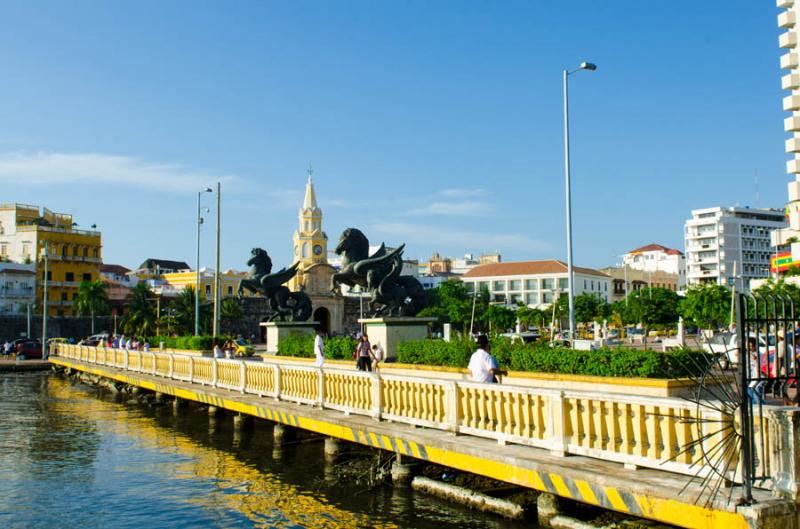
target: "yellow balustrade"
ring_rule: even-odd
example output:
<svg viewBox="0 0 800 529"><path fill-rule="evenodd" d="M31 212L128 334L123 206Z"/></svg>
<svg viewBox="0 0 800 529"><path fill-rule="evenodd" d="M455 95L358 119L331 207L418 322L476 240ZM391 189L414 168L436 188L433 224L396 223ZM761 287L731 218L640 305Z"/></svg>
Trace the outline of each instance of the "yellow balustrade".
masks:
<svg viewBox="0 0 800 529"><path fill-rule="evenodd" d="M287 367L283 364L280 369L280 381L281 387L280 393L281 397L290 400L295 400L309 402L313 402L318 400L319 396L318 370L313 368Z"/></svg>
<svg viewBox="0 0 800 529"><path fill-rule="evenodd" d="M324 377L324 384L325 406L337 409L371 411L373 406L372 391L373 378L362 373L347 372L343 370L339 371L327 370Z"/></svg>
<svg viewBox="0 0 800 529"><path fill-rule="evenodd" d="M173 355L173 378L184 380L189 380L190 370L190 357L181 355Z"/></svg>
<svg viewBox="0 0 800 529"><path fill-rule="evenodd" d="M141 364L141 370L146 373L153 373L154 369L156 353L152 352L143 352L141 356L142 359Z"/></svg>
<svg viewBox="0 0 800 529"><path fill-rule="evenodd" d="M168 376L170 372L170 360L169 355L156 353L156 374L163 376Z"/></svg>
<svg viewBox="0 0 800 529"><path fill-rule="evenodd" d="M547 420L549 397L545 395L539 395L523 391L515 391L498 386L487 386L482 384L464 385L459 386L458 394L460 426L465 429L490 432L523 439L544 440L549 434L547 430Z"/></svg>
<svg viewBox="0 0 800 529"><path fill-rule="evenodd" d="M125 351L119 349L115 349L113 356L113 362L115 366L119 367L123 367L125 364Z"/></svg>
<svg viewBox="0 0 800 529"><path fill-rule="evenodd" d="M248 392L265 395L275 393L275 366L270 364L266 364L262 362L248 362L246 366L246 388Z"/></svg>
<svg viewBox="0 0 800 529"><path fill-rule="evenodd" d="M408 422L417 422L421 424L435 425L445 423L445 385L434 380L416 380L406 377L388 376L382 376L382 395L383 413L396 420Z"/></svg>
<svg viewBox="0 0 800 529"><path fill-rule="evenodd" d="M241 387L241 369L239 361L229 360L219 360L217 363L217 386L233 389L237 389Z"/></svg>
<svg viewBox="0 0 800 529"><path fill-rule="evenodd" d="M141 369L141 364L142 356L143 352L139 351L129 351L128 356L128 369L138 371Z"/></svg>
<svg viewBox="0 0 800 529"><path fill-rule="evenodd" d="M195 382L199 382L205 384L213 384L213 358L197 357L193 359L193 373L192 380Z"/></svg>

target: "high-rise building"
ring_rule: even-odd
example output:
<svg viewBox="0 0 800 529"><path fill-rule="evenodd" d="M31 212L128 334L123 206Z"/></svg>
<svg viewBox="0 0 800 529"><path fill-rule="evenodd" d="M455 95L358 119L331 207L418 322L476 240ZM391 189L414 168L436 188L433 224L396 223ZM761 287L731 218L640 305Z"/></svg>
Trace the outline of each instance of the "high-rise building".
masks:
<svg viewBox="0 0 800 529"><path fill-rule="evenodd" d="M101 252L101 235L98 231L76 229L72 215L56 213L44 208L40 211L38 206L18 204L0 205L0 258L5 261L35 264L36 279L36 302L40 307L43 299L44 267L43 248L48 247L48 315L75 315L74 302L77 298L79 285L83 281L94 281L100 278L99 267L102 261Z"/></svg>
<svg viewBox="0 0 800 529"><path fill-rule="evenodd" d="M714 207L692 211L692 218L686 221L684 229L687 278L687 285L717 284L736 287L738 291L748 291L750 280L768 277L771 254L770 237L772 232L785 227L787 223L783 211L778 209L756 209L736 207Z"/></svg>
<svg viewBox="0 0 800 529"><path fill-rule="evenodd" d="M791 113L784 121L784 130L792 135L785 141L785 151L792 157L787 162L787 172L795 177L788 185L788 200L786 211L789 227L773 232L771 243L776 250L785 247L790 251L780 253L780 259L793 267L800 262L800 57L798 47L798 28L796 23L800 12L800 4L792 0L777 0L777 7L786 9L778 15L778 25L786 31L779 36L779 46L787 51L780 59L780 67L786 71L781 80L782 88L789 92L783 99L783 109Z"/></svg>

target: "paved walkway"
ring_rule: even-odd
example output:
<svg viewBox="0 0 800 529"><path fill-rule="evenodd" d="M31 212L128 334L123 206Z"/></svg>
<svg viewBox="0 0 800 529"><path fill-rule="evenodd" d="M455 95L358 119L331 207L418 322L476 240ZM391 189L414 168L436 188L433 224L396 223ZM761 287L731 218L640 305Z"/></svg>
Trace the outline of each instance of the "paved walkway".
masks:
<svg viewBox="0 0 800 529"><path fill-rule="evenodd" d="M0 372L12 372L35 371L40 371L49 370L51 367L51 362L44 360L33 360L17 361L13 358L4 358L0 358Z"/></svg>

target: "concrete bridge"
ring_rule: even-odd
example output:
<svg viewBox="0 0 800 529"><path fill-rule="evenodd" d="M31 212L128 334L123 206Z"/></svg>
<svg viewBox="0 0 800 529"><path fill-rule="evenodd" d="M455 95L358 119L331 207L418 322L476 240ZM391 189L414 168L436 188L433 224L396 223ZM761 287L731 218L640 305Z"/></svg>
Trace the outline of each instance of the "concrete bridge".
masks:
<svg viewBox="0 0 800 529"><path fill-rule="evenodd" d="M335 439L358 443L541 491L604 508L688 528L799 528L797 503L800 489L800 414L793 408L766 408L756 422L769 433L757 464L771 477L758 485L753 505L737 505L739 466L736 454L732 456L731 470L725 469L722 493L708 496L702 479L713 475L696 443L716 443L715 437L704 440L695 420L699 413L721 420L687 400L647 388L599 386L593 391L587 383L577 389L556 377L547 384L519 381L501 384L482 384L465 381L460 375L433 371L385 369L378 373L364 373L338 365L317 368L304 361L277 359L273 361L227 360L188 355L134 351L56 344L49 359L56 364L172 396L322 434Z"/></svg>

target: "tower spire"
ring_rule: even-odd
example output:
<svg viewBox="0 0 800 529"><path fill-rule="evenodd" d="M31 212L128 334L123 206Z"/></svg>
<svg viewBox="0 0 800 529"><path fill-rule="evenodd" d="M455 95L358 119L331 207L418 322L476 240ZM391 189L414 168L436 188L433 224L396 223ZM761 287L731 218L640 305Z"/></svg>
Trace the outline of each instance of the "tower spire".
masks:
<svg viewBox="0 0 800 529"><path fill-rule="evenodd" d="M313 209L312 210L317 209L317 205L315 193L312 180L313 172L313 168L309 165L308 174L308 178L305 193L304 201L303 206L303 210Z"/></svg>

